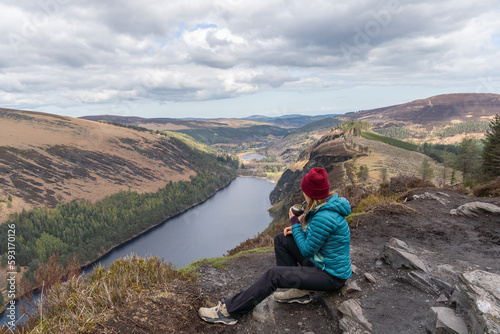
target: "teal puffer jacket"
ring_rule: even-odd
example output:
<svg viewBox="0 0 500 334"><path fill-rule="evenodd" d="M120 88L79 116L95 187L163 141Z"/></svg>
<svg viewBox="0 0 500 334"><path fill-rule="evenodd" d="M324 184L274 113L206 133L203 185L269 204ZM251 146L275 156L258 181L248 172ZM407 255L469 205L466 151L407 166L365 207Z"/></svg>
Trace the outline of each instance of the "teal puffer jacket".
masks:
<svg viewBox="0 0 500 334"><path fill-rule="evenodd" d="M305 232L300 224L295 224L292 228L293 236L299 249L304 256L308 258L316 265L330 274L341 279L346 279L350 277L352 273L351 269L350 250L350 231L345 218L351 213L351 208L347 199L340 197L336 194L330 198L328 202L307 212L307 226Z"/></svg>

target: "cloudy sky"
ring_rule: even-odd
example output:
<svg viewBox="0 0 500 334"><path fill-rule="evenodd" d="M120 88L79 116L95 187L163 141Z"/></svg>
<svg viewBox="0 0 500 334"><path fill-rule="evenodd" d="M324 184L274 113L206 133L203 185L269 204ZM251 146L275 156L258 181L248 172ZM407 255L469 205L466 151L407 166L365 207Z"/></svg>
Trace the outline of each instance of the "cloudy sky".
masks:
<svg viewBox="0 0 500 334"><path fill-rule="evenodd" d="M134 0L79 0L2 0L0 7L0 107L41 111L71 116L106 114L151 117L243 117L256 114L267 115L342 113L391 105L440 94L464 92L500 93L500 2L496 0L329 0L258 0L254 1L234 0Z"/></svg>

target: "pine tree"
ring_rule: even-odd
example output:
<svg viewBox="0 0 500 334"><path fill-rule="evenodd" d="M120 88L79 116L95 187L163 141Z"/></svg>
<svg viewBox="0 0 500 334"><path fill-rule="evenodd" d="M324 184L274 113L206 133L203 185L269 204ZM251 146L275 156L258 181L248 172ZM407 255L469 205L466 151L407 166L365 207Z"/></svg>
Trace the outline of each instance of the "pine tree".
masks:
<svg viewBox="0 0 500 334"><path fill-rule="evenodd" d="M426 159L424 159L421 166L422 179L425 181L427 180L427 181L431 179L433 176L434 171L433 170L428 160Z"/></svg>
<svg viewBox="0 0 500 334"><path fill-rule="evenodd" d="M367 181L367 180L369 176L369 169L366 165L361 165L359 171L357 175L358 177L361 181Z"/></svg>
<svg viewBox="0 0 500 334"><path fill-rule="evenodd" d="M478 170L480 159L480 151L476 141L473 137L466 136L461 142L458 147L458 155L457 159L458 165L458 169L462 172L463 176L463 183L467 180L473 180L476 176Z"/></svg>
<svg viewBox="0 0 500 334"><path fill-rule="evenodd" d="M456 173L454 168L452 171L452 173L450 179L450 185L454 185L456 181Z"/></svg>
<svg viewBox="0 0 500 334"><path fill-rule="evenodd" d="M500 116L497 114L490 124L491 130L487 131L486 136L484 140L484 148L482 156L482 165L485 175L492 178L500 176Z"/></svg>
<svg viewBox="0 0 500 334"><path fill-rule="evenodd" d="M381 171L381 179L382 183L383 183L387 182L387 178L388 176L387 172L387 168L384 167Z"/></svg>

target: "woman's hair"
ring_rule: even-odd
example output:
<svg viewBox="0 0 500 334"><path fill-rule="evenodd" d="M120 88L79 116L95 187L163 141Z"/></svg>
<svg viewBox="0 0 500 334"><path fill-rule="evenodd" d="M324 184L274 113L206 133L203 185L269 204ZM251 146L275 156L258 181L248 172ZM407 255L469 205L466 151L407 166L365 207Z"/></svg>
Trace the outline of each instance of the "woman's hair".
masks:
<svg viewBox="0 0 500 334"><path fill-rule="evenodd" d="M336 193L333 191L331 192L330 192L328 196L324 198L318 199L311 199L311 200L306 206L304 212L304 223L307 223L307 213L311 210L326 203L330 196L332 196Z"/></svg>

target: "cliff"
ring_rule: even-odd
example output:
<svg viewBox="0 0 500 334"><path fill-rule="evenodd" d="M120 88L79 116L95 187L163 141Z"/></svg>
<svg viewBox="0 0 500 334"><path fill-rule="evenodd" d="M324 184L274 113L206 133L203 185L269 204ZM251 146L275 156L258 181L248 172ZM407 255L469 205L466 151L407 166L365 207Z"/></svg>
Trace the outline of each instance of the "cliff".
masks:
<svg viewBox="0 0 500 334"><path fill-rule="evenodd" d="M283 219L287 214L290 203L300 203L304 200L300 187L300 183L304 175L313 167L322 167L327 170L329 177L331 188L337 190L351 184L347 171L346 165L352 160L354 152L346 147L342 132L336 131L328 134L319 139L316 143L310 146L303 151L295 163L283 173L276 186L269 196L273 207L272 210L275 217L275 222Z"/></svg>

